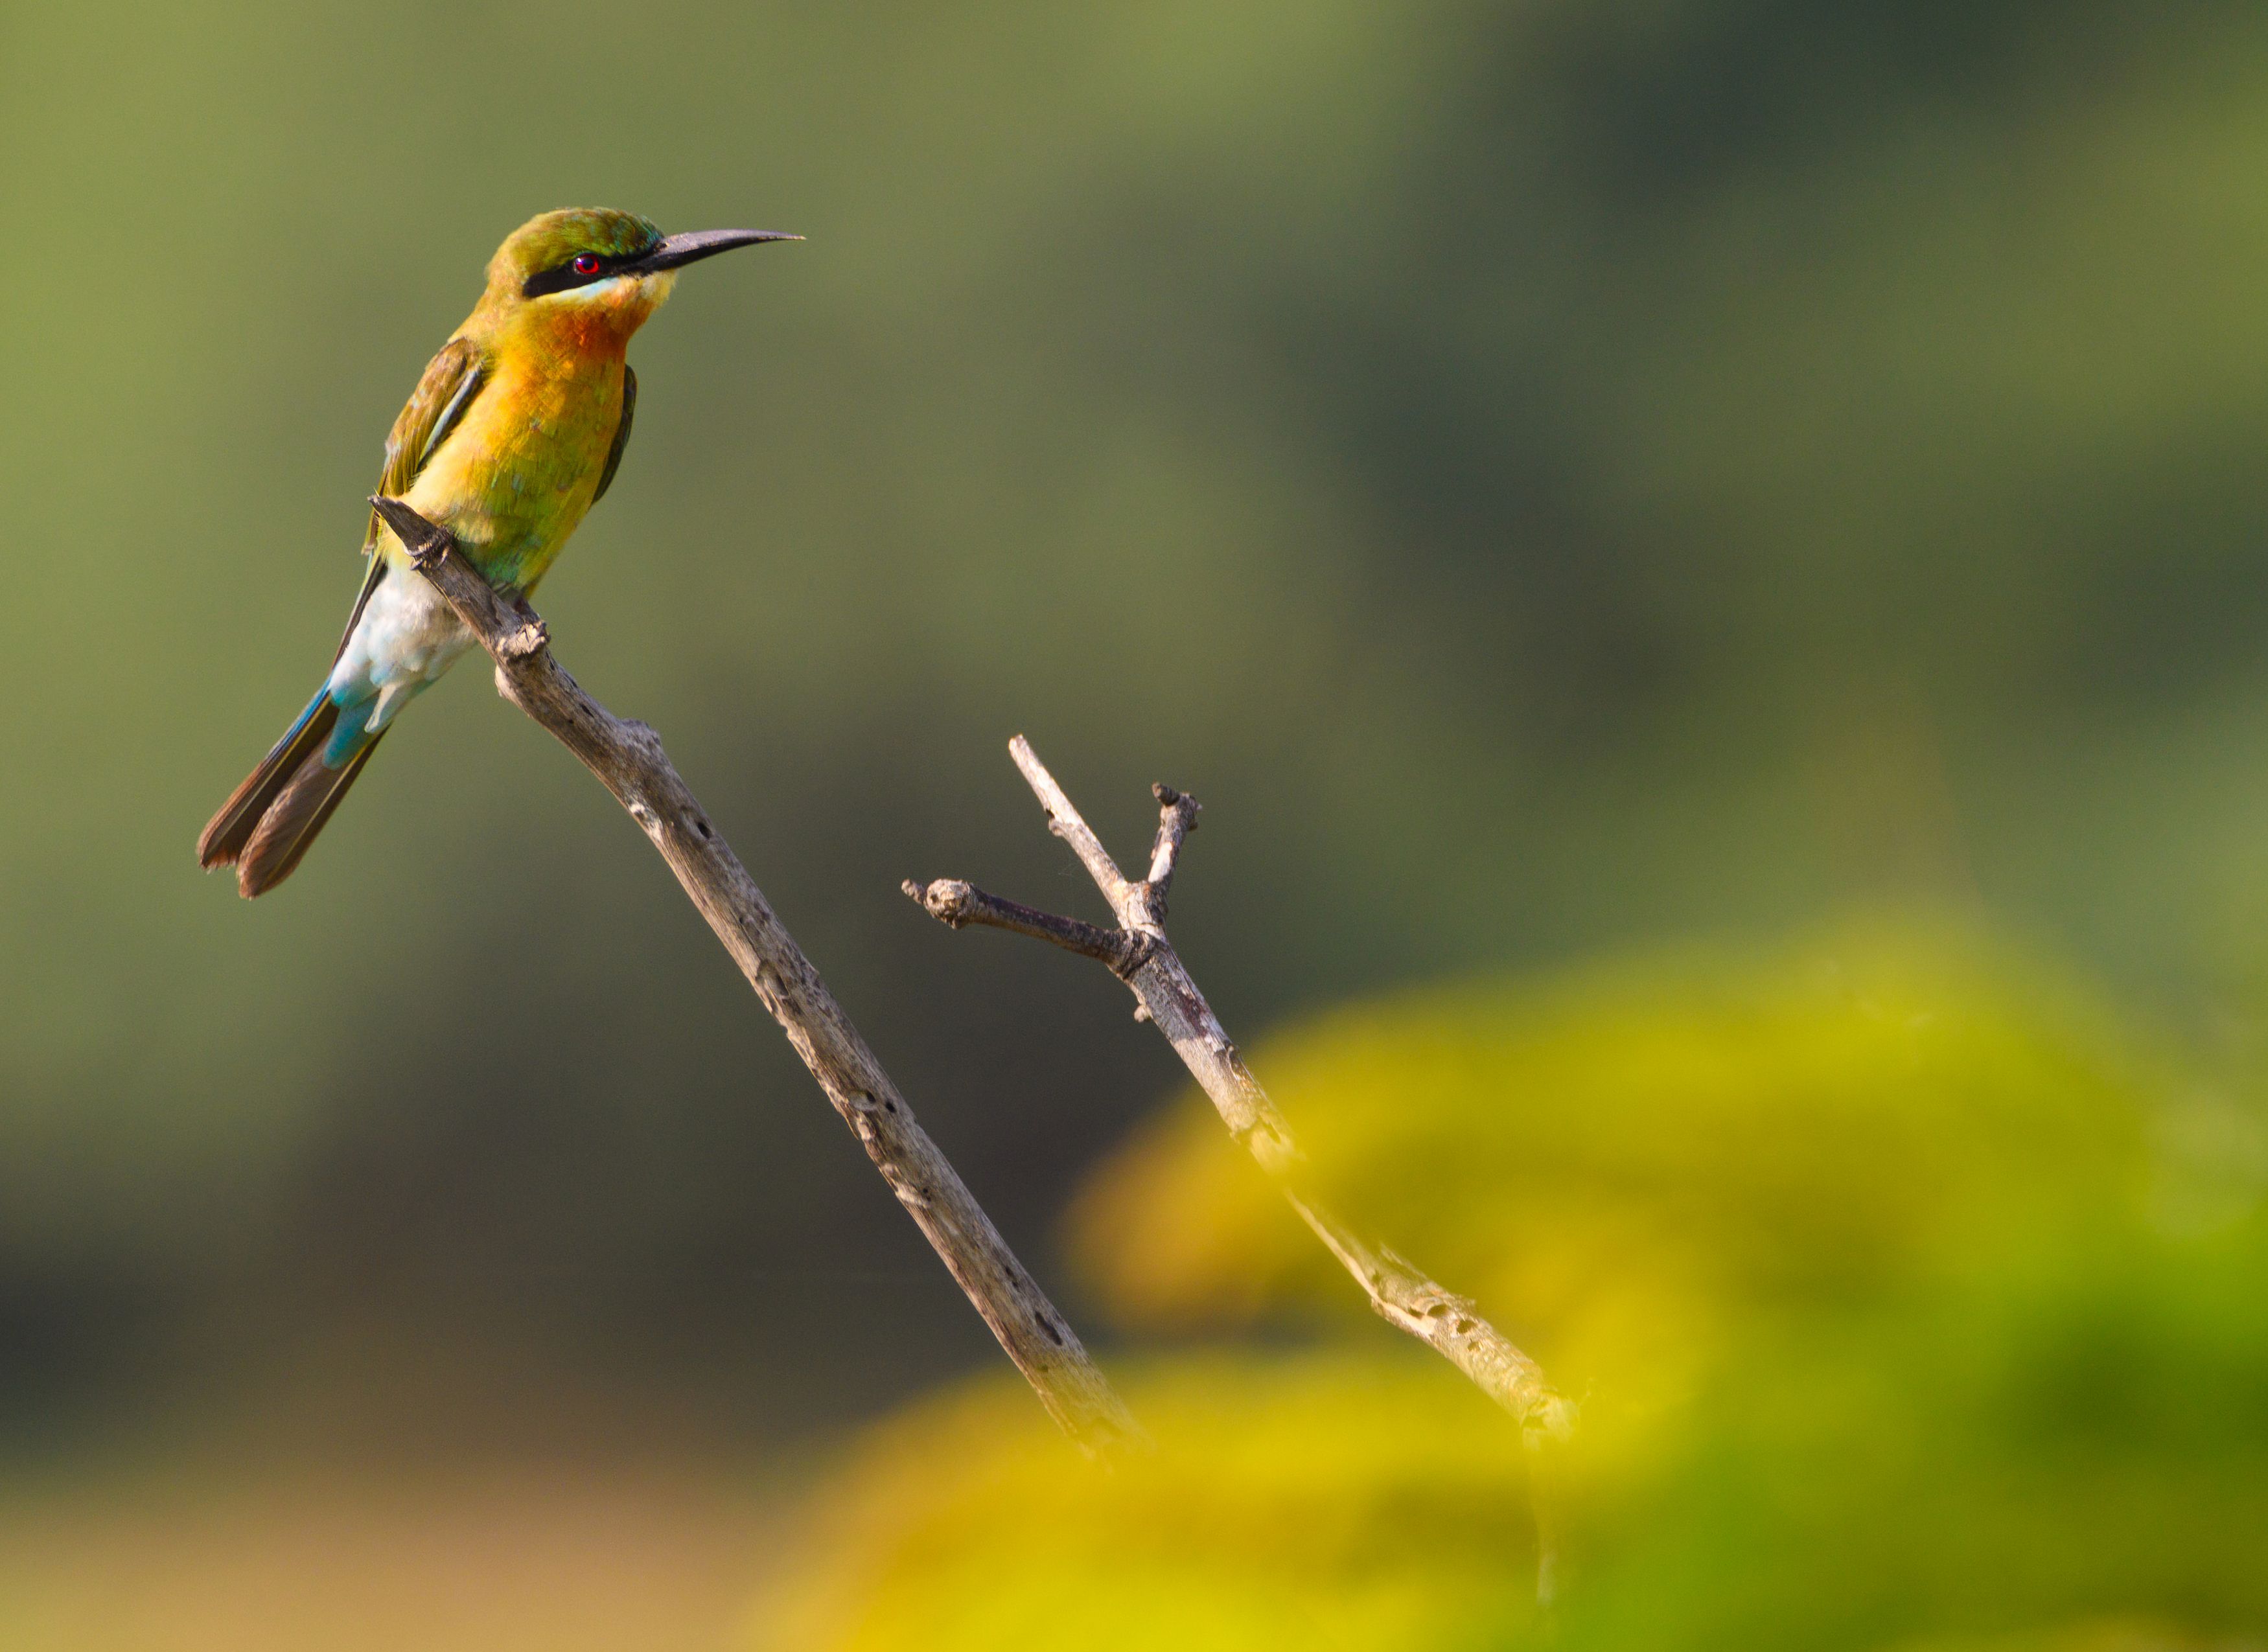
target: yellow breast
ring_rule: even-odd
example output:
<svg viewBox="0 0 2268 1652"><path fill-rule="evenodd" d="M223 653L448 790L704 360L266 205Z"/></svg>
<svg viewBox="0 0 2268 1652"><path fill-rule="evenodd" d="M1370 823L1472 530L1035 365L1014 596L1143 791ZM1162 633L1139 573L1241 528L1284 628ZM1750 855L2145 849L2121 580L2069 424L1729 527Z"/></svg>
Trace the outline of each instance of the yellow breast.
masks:
<svg viewBox="0 0 2268 1652"><path fill-rule="evenodd" d="M493 356L490 378L467 410L463 421L432 458L409 495L409 503L456 534L468 554L491 577L525 589L533 586L589 510L622 415L624 363L621 349L595 351L534 348L502 349Z"/></svg>

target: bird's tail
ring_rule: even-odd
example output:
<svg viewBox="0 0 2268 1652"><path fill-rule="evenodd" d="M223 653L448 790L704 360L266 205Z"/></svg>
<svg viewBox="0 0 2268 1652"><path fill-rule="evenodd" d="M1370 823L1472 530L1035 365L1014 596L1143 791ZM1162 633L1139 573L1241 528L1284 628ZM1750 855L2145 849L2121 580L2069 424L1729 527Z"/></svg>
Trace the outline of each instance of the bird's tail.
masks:
<svg viewBox="0 0 2268 1652"><path fill-rule="evenodd" d="M240 894L247 899L262 894L289 877L364 766L385 731L367 730L371 706L350 706L343 714L324 686L266 757L217 812L200 837L197 854L203 868L236 864Z"/></svg>

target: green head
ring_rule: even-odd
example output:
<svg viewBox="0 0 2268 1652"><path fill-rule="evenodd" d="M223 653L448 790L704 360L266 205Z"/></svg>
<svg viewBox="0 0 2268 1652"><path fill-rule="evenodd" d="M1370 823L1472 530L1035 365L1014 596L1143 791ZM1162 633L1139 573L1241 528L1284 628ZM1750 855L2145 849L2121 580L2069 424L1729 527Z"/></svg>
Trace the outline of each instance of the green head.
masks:
<svg viewBox="0 0 2268 1652"><path fill-rule="evenodd" d="M490 261L485 305L510 309L526 305L570 312L606 312L639 320L666 297L678 268L732 248L800 237L772 231L727 229L666 236L651 221L634 214L607 209L568 209L539 215L512 232Z"/></svg>

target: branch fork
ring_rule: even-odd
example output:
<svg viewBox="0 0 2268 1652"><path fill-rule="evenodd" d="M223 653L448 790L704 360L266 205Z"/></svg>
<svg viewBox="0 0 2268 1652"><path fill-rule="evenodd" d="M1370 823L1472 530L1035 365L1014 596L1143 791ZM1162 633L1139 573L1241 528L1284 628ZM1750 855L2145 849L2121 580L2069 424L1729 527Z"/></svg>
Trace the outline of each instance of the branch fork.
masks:
<svg viewBox="0 0 2268 1652"><path fill-rule="evenodd" d="M1130 986L1138 1001L1137 1017L1154 1022L1213 1103L1227 1128L1275 1181L1291 1206L1359 1285L1378 1315L1432 1348L1520 1421L1531 1447L1569 1437L1576 1408L1549 1383L1540 1365L1484 1318L1472 1301L1441 1286L1389 1248L1366 1241L1319 1202L1307 1185L1305 1161L1289 1126L1248 1068L1166 935L1167 901L1184 844L1200 818L1197 800L1165 785L1152 788L1160 812L1145 878L1129 881L1025 738L1010 742L1011 755L1049 816L1049 831L1071 845L1119 921L1112 929L1025 907L956 878L902 885L908 896L949 927L992 927L1037 938L1103 963Z"/></svg>

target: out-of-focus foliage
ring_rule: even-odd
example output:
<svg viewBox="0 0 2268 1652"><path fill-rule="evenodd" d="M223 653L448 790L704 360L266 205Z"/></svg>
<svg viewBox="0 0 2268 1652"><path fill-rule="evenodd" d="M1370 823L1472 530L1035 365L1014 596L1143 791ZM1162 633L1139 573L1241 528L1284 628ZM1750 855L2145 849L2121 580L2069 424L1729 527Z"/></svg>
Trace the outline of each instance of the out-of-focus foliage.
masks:
<svg viewBox="0 0 2268 1652"><path fill-rule="evenodd" d="M1295 1122L1326 1200L1464 1290L1586 1402L1576 1443L1550 1472L1572 1575L1554 1643L1586 1652L1717 1648L2177 1648L2268 1628L2268 1222L2230 1152L2191 1157L2203 1108L2228 1144L2261 1140L2256 1112L2213 1099L2101 1006L2003 953L1917 932L1852 931L1788 956L1660 958L1565 981L1415 994L1346 1010L1263 1043L1254 1062ZM1336 1356L1193 1357L1138 1375L1130 1396L1162 1442L1159 1461L1105 1479L1075 1463L1005 1384L914 1410L870 1441L821 1543L849 1566L798 1603L799 1645L1256 1645L1254 1624L1215 1603L1233 1576L1311 1644L1410 1648L1499 1645L1528 1638L1533 1535L1514 1513L1527 1485L1514 1426L1427 1355L1391 1339L1194 1096L1108 1165L1079 1209L1080 1249L1106 1297L1139 1323L1240 1322L1335 1301Z"/></svg>
<svg viewBox="0 0 2268 1652"><path fill-rule="evenodd" d="M2106 1031L2103 1008L1922 933L1860 933L1796 958L1697 952L1601 969L1569 980L1420 994L1347 1009L1261 1049L1259 1070L1296 1126L1323 1199L1375 1227L1419 1263L1505 1311L1554 1351L1553 1369L1573 1392L1594 1380L1624 1403L1675 1393L1735 1328L1764 1313L1813 1311L1943 1277L2023 1233L2079 1212L2134 1208L2146 1186L2147 1055ZM1365 1311L1332 1262L1249 1166L1219 1149L1220 1124L1209 1107L1187 1104L1146 1127L1092 1184L1077 1214L1079 1254L1114 1305L1138 1324L1167 1328L1240 1318L1289 1293L1351 1315Z"/></svg>
<svg viewBox="0 0 2268 1652"><path fill-rule="evenodd" d="M2258 1637L2268 1627L2268 1231L2256 1213L2235 1230L2173 1238L2112 1217L2038 1231L1969 1259L1962 1276L1848 1311L1804 1316L1735 1349L1660 1450L1660 1481L1602 1492L1582 1512L1593 1566L1569 1612L1570 1645L1587 1648L1808 1648L1883 1645L1930 1635L1980 1634L2121 1618L2158 1622L2192 1634Z"/></svg>
<svg viewBox="0 0 2268 1652"><path fill-rule="evenodd" d="M1282 1645L1455 1646L1474 1623L1522 1622L1533 1608L1533 1584L1516 1558L1535 1553L1520 1437L1453 1377L1417 1363L1333 1356L1266 1360L1219 1355L1124 1372L1124 1395L1155 1435L1159 1449L1097 1481L1014 1384L986 1381L917 1405L868 1435L816 1518L791 1596L766 1612L761 1638L781 1647L935 1648L957 1652L1030 1646L1225 1648Z"/></svg>

